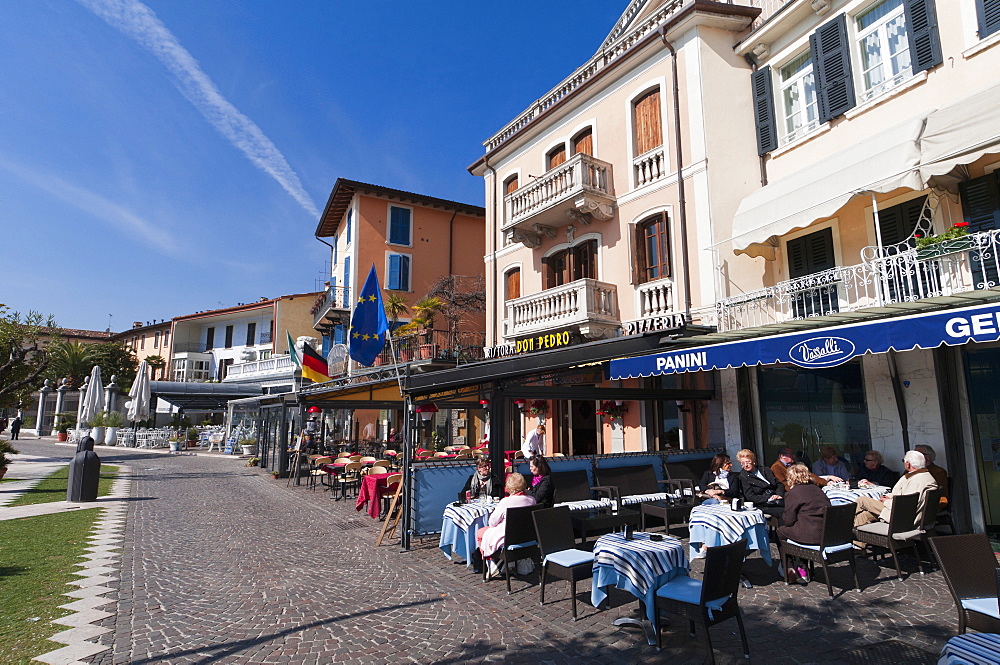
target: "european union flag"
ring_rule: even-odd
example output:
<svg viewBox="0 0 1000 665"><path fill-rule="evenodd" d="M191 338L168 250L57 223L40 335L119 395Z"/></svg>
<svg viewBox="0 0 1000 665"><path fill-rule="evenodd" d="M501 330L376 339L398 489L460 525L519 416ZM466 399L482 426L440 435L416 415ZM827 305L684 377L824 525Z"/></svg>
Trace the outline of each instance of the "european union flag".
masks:
<svg viewBox="0 0 1000 665"><path fill-rule="evenodd" d="M350 357L365 366L371 366L376 358L382 351L386 342L386 335L389 329L389 325L384 308L379 284L374 263L357 299L351 319L349 349Z"/></svg>

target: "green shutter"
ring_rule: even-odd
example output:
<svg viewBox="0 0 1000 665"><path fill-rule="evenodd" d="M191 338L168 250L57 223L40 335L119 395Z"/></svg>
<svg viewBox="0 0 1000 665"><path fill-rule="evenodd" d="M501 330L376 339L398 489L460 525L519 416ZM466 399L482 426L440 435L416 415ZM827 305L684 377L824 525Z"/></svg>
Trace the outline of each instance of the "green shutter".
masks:
<svg viewBox="0 0 1000 665"><path fill-rule="evenodd" d="M832 230L828 228L805 236L791 240L786 243L789 267L789 277L793 279L835 267L835 258L833 246Z"/></svg>
<svg viewBox="0 0 1000 665"><path fill-rule="evenodd" d="M997 171L985 176L959 183L964 219L969 224L968 231L971 233L1000 228L1000 186L998 182Z"/></svg>
<svg viewBox="0 0 1000 665"><path fill-rule="evenodd" d="M842 114L856 105L854 86L851 70L850 45L847 35L846 16L842 14L835 19L821 26L810 37L810 45L814 60L814 65L820 122L826 122Z"/></svg>
<svg viewBox="0 0 1000 665"><path fill-rule="evenodd" d="M763 155L777 148L778 144L775 117L773 86L770 67L764 67L751 74L758 154Z"/></svg>
<svg viewBox="0 0 1000 665"><path fill-rule="evenodd" d="M904 0L904 10L913 71L915 73L930 69L942 63L943 61L934 0Z"/></svg>

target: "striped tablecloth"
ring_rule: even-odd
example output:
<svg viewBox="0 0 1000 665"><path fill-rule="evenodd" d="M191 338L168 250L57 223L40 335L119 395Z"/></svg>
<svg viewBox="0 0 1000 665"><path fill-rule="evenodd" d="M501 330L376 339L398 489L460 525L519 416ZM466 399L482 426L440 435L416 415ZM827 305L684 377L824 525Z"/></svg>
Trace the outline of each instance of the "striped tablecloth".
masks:
<svg viewBox="0 0 1000 665"><path fill-rule="evenodd" d="M854 503L859 496L865 496L876 499L890 492L891 488L883 486L875 486L865 489L852 489L844 487L832 487L828 485L822 488L824 492L830 500L833 505L844 505L850 503Z"/></svg>
<svg viewBox="0 0 1000 665"><path fill-rule="evenodd" d="M973 633L952 637L942 648L938 665L995 665L1000 662L1000 635L988 633Z"/></svg>
<svg viewBox="0 0 1000 665"><path fill-rule="evenodd" d="M467 566L471 565L471 553L476 549L476 532L487 524L489 516L497 504L490 502L477 502L459 505L449 504L444 511L439 547L450 560L456 554L465 559Z"/></svg>
<svg viewBox="0 0 1000 665"><path fill-rule="evenodd" d="M757 549L764 560L770 566L772 562L764 514L759 510L732 511L728 504L707 505L693 507L690 518L690 554L693 558L703 544L709 547L734 543L743 538L748 539L748 549Z"/></svg>
<svg viewBox="0 0 1000 665"><path fill-rule="evenodd" d="M596 608L607 596L607 588L613 586L630 592L644 603L648 619L655 627L655 593L658 588L675 577L688 571L688 563L681 540L668 535L661 541L652 541L647 533L637 532L632 540L626 540L622 534L610 534L602 536L596 541L593 552L595 556L594 577L592 584L592 603Z"/></svg>

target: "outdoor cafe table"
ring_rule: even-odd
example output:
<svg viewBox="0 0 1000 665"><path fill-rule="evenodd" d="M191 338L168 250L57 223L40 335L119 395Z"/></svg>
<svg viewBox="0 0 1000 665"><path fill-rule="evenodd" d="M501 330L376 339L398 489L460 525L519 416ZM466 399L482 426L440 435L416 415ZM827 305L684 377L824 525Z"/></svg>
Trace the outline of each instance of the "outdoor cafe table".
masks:
<svg viewBox="0 0 1000 665"><path fill-rule="evenodd" d="M496 503L491 501L476 501L466 504L449 504L444 511L440 543L439 547L450 560L455 553L465 559L467 566L471 566L471 554L476 548L476 533L478 529L486 526L490 515L495 508Z"/></svg>
<svg viewBox="0 0 1000 665"><path fill-rule="evenodd" d="M389 473L382 474L368 474L363 477L356 504L356 510L360 511L364 509L367 503L368 508L367 512L374 519L378 519L381 511L381 500L389 491L389 487L386 481L390 476L395 474Z"/></svg>
<svg viewBox="0 0 1000 665"><path fill-rule="evenodd" d="M833 505L845 505L850 503L854 503L859 496L866 496L874 499L878 499L885 494L890 492L891 488L884 486L874 486L867 488L851 488L843 486L836 486L826 485L822 489Z"/></svg>
<svg viewBox="0 0 1000 665"><path fill-rule="evenodd" d="M690 557L696 556L703 544L708 547L730 544L746 538L748 542L748 549L755 549L759 551L762 558L769 566L772 562L764 513L757 509L749 510L733 511L728 503L696 506L692 509L689 523L690 543Z"/></svg>
<svg viewBox="0 0 1000 665"><path fill-rule="evenodd" d="M613 625L638 625L643 628L649 644L654 644L656 620L655 594L657 589L679 575L687 573L689 567L682 542L673 536L664 536L662 541L653 541L648 533L636 532L632 541L617 533L602 536L596 541L593 552L595 557L593 568L592 603L597 608L607 596L607 587L615 587L628 591L640 601L640 611L645 613L645 620L622 617L614 621Z"/></svg>
<svg viewBox="0 0 1000 665"><path fill-rule="evenodd" d="M1000 663L1000 635L991 633L973 633L960 635L950 638L942 648L938 665L978 665L990 663Z"/></svg>

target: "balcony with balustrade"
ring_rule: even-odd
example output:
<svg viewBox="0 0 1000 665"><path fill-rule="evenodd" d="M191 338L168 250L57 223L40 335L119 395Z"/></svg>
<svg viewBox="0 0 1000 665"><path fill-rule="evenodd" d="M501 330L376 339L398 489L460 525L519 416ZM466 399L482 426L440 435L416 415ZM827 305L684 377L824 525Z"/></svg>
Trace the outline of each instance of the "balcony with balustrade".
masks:
<svg viewBox="0 0 1000 665"><path fill-rule="evenodd" d="M506 305L506 337L510 339L531 335L569 330L578 332L586 338L595 339L616 336L621 325L616 285L591 279L582 279L509 301Z"/></svg>
<svg viewBox="0 0 1000 665"><path fill-rule="evenodd" d="M322 332L330 329L338 323L346 322L351 307L350 292L349 288L342 287L328 286L324 292L319 296L310 311L314 318L314 329Z"/></svg>
<svg viewBox="0 0 1000 665"><path fill-rule="evenodd" d="M1000 282L1000 230L991 230L920 247L883 248L868 248L861 264L836 267L721 300L717 304L718 327L720 331L738 330L816 317L833 317L846 312L888 313L905 308L905 304L931 300L936 303L961 302L959 295L996 288Z"/></svg>
<svg viewBox="0 0 1000 665"><path fill-rule="evenodd" d="M232 364L227 369L224 383L258 381L279 378L285 378L293 375L296 369L296 365L289 355L281 355L259 360Z"/></svg>
<svg viewBox="0 0 1000 665"><path fill-rule="evenodd" d="M505 214L502 231L511 234L512 240L533 248L540 245L542 236L555 237L556 230L571 224L590 225L594 220L605 221L613 216L617 200L614 194L611 164L584 153L578 153L565 162L551 169L540 177L509 194L504 198Z"/></svg>

